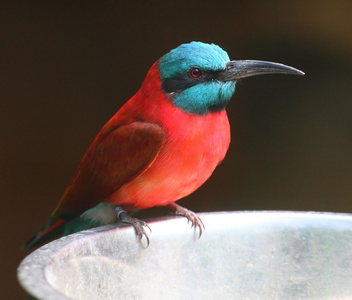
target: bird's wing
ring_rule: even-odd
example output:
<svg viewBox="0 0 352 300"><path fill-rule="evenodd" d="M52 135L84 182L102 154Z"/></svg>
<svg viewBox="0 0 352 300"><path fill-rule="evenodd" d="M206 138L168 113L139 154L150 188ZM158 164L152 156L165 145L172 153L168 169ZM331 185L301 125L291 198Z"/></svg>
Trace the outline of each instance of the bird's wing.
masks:
<svg viewBox="0 0 352 300"><path fill-rule="evenodd" d="M81 213L97 204L110 195L118 190L120 187L148 169L157 157L165 141L165 133L159 125L140 121L133 122L113 129L109 128L108 133L105 133L96 139L89 148L83 158L70 184L67 188L61 200L52 215L53 218L62 217L64 218L73 216Z"/></svg>

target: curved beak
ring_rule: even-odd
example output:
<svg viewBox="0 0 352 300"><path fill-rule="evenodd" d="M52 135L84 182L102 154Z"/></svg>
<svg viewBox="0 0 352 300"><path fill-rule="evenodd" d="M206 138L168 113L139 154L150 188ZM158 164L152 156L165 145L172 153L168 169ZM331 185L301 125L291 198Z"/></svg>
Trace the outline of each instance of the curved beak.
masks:
<svg viewBox="0 0 352 300"><path fill-rule="evenodd" d="M278 63L264 61L250 60L235 60L227 63L226 68L221 75L221 81L231 81L243 78L257 75L270 74L283 74L298 75L302 76L306 74L299 70L289 66Z"/></svg>

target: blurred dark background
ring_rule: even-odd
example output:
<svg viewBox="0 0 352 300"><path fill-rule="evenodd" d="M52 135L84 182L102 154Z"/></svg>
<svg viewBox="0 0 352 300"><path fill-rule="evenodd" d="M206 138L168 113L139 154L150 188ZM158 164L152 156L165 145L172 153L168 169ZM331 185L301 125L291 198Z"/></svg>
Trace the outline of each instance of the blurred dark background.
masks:
<svg viewBox="0 0 352 300"><path fill-rule="evenodd" d="M212 1L144 1L78 1L0 1L0 151L1 251L1 268L2 298L7 299L25 299L24 295L16 281L16 268L27 253L21 249L24 241L43 225L72 176L83 154L104 123L138 90L149 68L159 57L180 44L194 40L218 44L227 51L231 59L258 59L284 63L306 71L306 77L275 75L261 76L245 79L237 85L237 90L227 110L232 128L232 141L227 157L208 182L193 194L179 203L195 211L248 210L302 210L352 212L352 1L232 1L227 3ZM142 213L140 217L151 217L167 214L166 210L151 209Z"/></svg>

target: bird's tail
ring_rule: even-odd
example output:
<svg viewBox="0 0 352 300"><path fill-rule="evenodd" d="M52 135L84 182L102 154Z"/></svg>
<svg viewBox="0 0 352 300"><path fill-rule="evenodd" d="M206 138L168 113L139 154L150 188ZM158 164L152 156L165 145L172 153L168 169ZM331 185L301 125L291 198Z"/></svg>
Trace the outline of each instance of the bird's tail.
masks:
<svg viewBox="0 0 352 300"><path fill-rule="evenodd" d="M25 243L24 248L27 250L31 249L44 243L49 241L55 237L60 235L63 236L98 226L115 223L117 222L117 217L114 209L111 203L99 203L99 204L90 209L81 215L64 213L59 216L52 215L47 224Z"/></svg>
<svg viewBox="0 0 352 300"><path fill-rule="evenodd" d="M31 249L47 242L57 236L62 234L64 232L65 226L65 220L61 219L57 219L53 224L45 226L34 235L25 243L24 247L27 251Z"/></svg>

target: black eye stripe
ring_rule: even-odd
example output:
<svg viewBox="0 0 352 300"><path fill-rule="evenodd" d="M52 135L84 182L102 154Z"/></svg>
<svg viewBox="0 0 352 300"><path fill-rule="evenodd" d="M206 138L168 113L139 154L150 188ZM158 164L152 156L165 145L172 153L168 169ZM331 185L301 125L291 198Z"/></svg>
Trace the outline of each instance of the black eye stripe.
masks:
<svg viewBox="0 0 352 300"><path fill-rule="evenodd" d="M218 71L202 72L201 75L202 76L194 77L191 75L191 71L195 69L191 69L188 73L184 74L180 74L172 78L163 79L162 82L162 87L165 92L169 94L173 93L174 97L181 93L184 90L191 87L201 83L208 82L210 82L214 80L219 80L220 78L221 71Z"/></svg>

